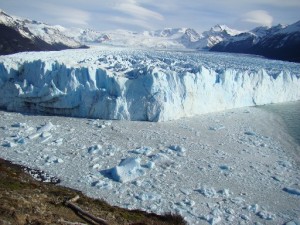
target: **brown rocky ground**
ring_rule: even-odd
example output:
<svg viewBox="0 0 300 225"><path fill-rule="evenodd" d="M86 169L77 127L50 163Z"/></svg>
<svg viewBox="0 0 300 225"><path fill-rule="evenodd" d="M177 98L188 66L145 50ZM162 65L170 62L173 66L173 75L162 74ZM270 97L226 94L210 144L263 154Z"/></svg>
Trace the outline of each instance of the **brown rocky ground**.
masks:
<svg viewBox="0 0 300 225"><path fill-rule="evenodd" d="M14 165L7 161L0 159L0 225L4 225L8 224L15 225L28 225L57 224L68 225L97 224L83 217L65 205L65 201L70 199L77 195L81 196L75 205L95 216L106 220L111 225L133 224L138 225L147 224L148 225L186 224L180 216L170 215L161 216L140 211L132 211L108 205L105 201L92 199L85 196L80 192L53 184L45 183L34 180L31 176L24 172L24 168Z"/></svg>

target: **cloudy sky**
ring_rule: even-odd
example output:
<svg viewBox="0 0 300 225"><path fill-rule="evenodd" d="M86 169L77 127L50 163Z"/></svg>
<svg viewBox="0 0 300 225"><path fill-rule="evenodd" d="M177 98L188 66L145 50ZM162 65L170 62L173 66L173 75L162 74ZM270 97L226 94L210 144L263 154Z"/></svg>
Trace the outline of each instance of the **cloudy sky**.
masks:
<svg viewBox="0 0 300 225"><path fill-rule="evenodd" d="M243 30L249 29L263 25L268 26L280 24L290 24L300 20L300 0L0 0L0 8L10 14L25 18L33 19L54 25L59 24L68 27L86 27L98 30L126 29L136 31L162 29L168 27L190 27L200 31L207 30L214 25L219 24L225 24L232 28Z"/></svg>

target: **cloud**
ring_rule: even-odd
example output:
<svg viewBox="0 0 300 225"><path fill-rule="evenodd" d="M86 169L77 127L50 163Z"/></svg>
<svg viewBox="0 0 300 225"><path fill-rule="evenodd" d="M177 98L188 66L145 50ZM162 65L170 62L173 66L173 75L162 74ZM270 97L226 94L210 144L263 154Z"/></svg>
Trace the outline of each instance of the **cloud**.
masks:
<svg viewBox="0 0 300 225"><path fill-rule="evenodd" d="M107 20L120 24L134 25L135 27L139 27L144 29L148 29L150 30L154 28L150 24L145 21L137 19L123 18L125 17L123 17L114 16L112 17L107 18Z"/></svg>
<svg viewBox="0 0 300 225"><path fill-rule="evenodd" d="M285 1L281 0L251 0L253 1L249 1L249 3L257 5L258 4L262 4L270 6L281 7L279 8L286 7L299 7L300 5L300 1L298 0L289 0Z"/></svg>
<svg viewBox="0 0 300 225"><path fill-rule="evenodd" d="M165 18L160 14L158 13L140 6L135 3L122 3L116 7L116 9L125 13L133 17L134 17L145 20L148 19L153 19L162 20Z"/></svg>
<svg viewBox="0 0 300 225"><path fill-rule="evenodd" d="M89 24L89 21L91 17L89 13L86 11L75 8L63 6L62 5L58 6L53 4L48 3L44 3L37 6L39 8L46 14L51 17L56 19L52 19L58 23L62 23L75 25L80 26L85 26Z"/></svg>
<svg viewBox="0 0 300 225"><path fill-rule="evenodd" d="M92 0L85 1L79 0L28 0L24 1L16 0L0 0L1 8L9 13L26 18L38 20L51 24L59 24L68 27L86 27L98 30L106 30L119 28L140 31L147 29L161 29L165 27L190 27L202 31L208 30L212 26L218 23L224 23L233 28L244 30L263 25L269 26L278 23L290 24L299 20L300 0L288 0L284 1L280 0L228 0L224 1L216 0L203 0L199 1L193 0ZM242 12L248 12L244 15L241 15Z"/></svg>
<svg viewBox="0 0 300 225"><path fill-rule="evenodd" d="M150 24L153 24L153 21L163 21L165 17L161 14L153 10L151 10L141 5L142 1L132 0L116 0L114 1L113 2L112 9L120 12L125 15L118 16L117 17L115 12L114 14L115 16L110 17L109 20L115 22L115 23L133 25L138 27L145 28L147 29L151 27Z"/></svg>
<svg viewBox="0 0 300 225"><path fill-rule="evenodd" d="M267 11L263 10L255 10L253 11L248 12L242 17L242 21L246 22L253 23L260 25L267 26L269 27L272 26L273 18Z"/></svg>

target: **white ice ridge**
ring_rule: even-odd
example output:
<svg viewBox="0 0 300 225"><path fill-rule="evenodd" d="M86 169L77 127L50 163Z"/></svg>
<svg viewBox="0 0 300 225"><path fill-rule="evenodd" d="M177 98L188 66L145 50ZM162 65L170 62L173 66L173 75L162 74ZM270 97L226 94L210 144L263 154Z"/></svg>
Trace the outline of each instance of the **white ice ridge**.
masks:
<svg viewBox="0 0 300 225"><path fill-rule="evenodd" d="M300 64L269 60L257 57L217 53L195 52L158 51L101 47L95 47L87 50L68 50L57 52L46 52L24 53L0 57L0 107L12 111L25 111L72 116L106 119L153 121L167 121L189 116L239 107L300 100Z"/></svg>

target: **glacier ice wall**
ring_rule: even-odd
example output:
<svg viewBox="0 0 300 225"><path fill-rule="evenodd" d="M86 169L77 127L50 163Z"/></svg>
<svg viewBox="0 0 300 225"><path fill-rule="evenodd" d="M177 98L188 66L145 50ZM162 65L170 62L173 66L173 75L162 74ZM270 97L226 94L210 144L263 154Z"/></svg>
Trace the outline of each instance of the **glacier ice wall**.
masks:
<svg viewBox="0 0 300 225"><path fill-rule="evenodd" d="M62 115L94 118L157 121L166 121L199 114L246 106L250 106L289 101L295 101L300 99L300 65L296 64L246 56L205 53L157 52L137 50L126 50L92 49L90 50L72 50L48 53L22 53L5 57L0 57L0 107L10 111L31 112Z"/></svg>

